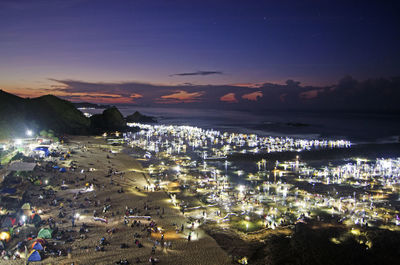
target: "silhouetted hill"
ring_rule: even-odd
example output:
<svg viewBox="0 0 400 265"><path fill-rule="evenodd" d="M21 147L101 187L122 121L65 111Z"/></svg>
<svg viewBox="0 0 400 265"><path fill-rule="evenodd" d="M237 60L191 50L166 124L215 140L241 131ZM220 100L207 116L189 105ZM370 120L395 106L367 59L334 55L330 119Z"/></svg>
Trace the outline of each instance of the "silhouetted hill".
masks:
<svg viewBox="0 0 400 265"><path fill-rule="evenodd" d="M128 123L135 123L133 122L142 123L153 123L157 122L154 117L144 115L137 111L130 115L125 118Z"/></svg>
<svg viewBox="0 0 400 265"><path fill-rule="evenodd" d="M103 131L107 131L122 130L126 128L126 123L122 115L117 108L113 107L106 110L101 114L89 119L70 102L51 95L48 95L32 99L19 97L1 90L0 91L0 139L24 136L27 129L32 130L37 133L42 130L47 130L51 129L59 134L84 134L97 133Z"/></svg>
<svg viewBox="0 0 400 265"><path fill-rule="evenodd" d="M26 117L27 109L26 110L27 104L24 104L24 99L0 90L0 139L13 136L15 131L19 131L24 132L23 127L28 125Z"/></svg>
<svg viewBox="0 0 400 265"><path fill-rule="evenodd" d="M74 105L70 102L51 95L47 95L42 97L31 99L31 107L34 112L34 119L42 126L46 128L50 128L56 131L72 134L84 134L88 133L88 129L90 126L90 120L84 116L82 112L76 109Z"/></svg>
<svg viewBox="0 0 400 265"><path fill-rule="evenodd" d="M90 120L87 118L68 101L49 95L31 99L22 98L0 90L0 138L16 137L24 135L26 130L30 129L36 132L51 129L57 133L80 134L88 134L90 126Z"/></svg>
<svg viewBox="0 0 400 265"><path fill-rule="evenodd" d="M91 123L91 130L94 132L110 131L121 130L125 130L126 128L126 123L123 116L120 112L116 107L112 107L105 110L104 110L102 114L96 114L90 117Z"/></svg>

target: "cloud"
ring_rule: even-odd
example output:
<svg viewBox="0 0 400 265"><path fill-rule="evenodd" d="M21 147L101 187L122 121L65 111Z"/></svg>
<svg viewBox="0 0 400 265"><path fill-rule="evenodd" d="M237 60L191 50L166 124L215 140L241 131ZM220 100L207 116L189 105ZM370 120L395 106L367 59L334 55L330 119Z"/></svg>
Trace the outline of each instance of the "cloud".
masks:
<svg viewBox="0 0 400 265"><path fill-rule="evenodd" d="M201 97L201 96L205 95L203 91L198 92L188 93L187 91L181 90L172 94L161 96L161 98L157 100L158 102L163 103L177 103L181 102L182 103L199 102Z"/></svg>
<svg viewBox="0 0 400 265"><path fill-rule="evenodd" d="M315 98L317 98L319 93L324 91L326 89L322 88L318 88L316 89L303 92L302 91L299 95L301 99L308 100Z"/></svg>
<svg viewBox="0 0 400 265"><path fill-rule="evenodd" d="M263 97L263 93L261 91L257 91L255 92L254 92L242 95L242 98L245 99L252 101L256 101L260 98Z"/></svg>
<svg viewBox="0 0 400 265"><path fill-rule="evenodd" d="M220 98L221 101L229 103L237 103L238 101L235 96L235 93L230 93L226 94L221 97Z"/></svg>
<svg viewBox="0 0 400 265"><path fill-rule="evenodd" d="M220 71L198 71L196 72L188 72L172 74L169 76L199 76L216 75L221 75L224 73Z"/></svg>
<svg viewBox="0 0 400 265"><path fill-rule="evenodd" d="M243 84L237 85L208 85L184 84L170 85L139 82L90 82L68 79L63 80L51 79L55 84L49 88L37 89L22 88L8 91L17 95L33 97L47 94L51 94L74 101L84 101L113 104L124 103L134 103L138 105L155 106L160 104L173 106L185 102L185 107L202 108L223 108L227 106L232 109L262 111L268 109L329 109L333 110L340 109L400 110L398 102L400 95L400 77L371 79L359 81L347 75L332 86L305 86L296 81L290 80L283 84L271 83L266 83L255 86L251 84L247 86Z"/></svg>
<svg viewBox="0 0 400 265"><path fill-rule="evenodd" d="M236 84L232 84L232 86L243 87L254 88L258 88L262 87L263 84L253 83L234 83Z"/></svg>

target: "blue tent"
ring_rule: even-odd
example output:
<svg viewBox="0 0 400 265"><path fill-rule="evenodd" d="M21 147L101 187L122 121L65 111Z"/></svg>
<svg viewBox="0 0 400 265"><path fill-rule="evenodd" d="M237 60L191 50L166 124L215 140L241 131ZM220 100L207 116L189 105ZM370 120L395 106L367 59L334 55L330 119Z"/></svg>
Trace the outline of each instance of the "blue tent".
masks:
<svg viewBox="0 0 400 265"><path fill-rule="evenodd" d="M56 165L52 167L55 169L59 169L59 166Z"/></svg>
<svg viewBox="0 0 400 265"><path fill-rule="evenodd" d="M43 151L45 154L45 156L48 156L50 153L48 149L48 147L38 146L40 147L35 148L34 151Z"/></svg>
<svg viewBox="0 0 400 265"><path fill-rule="evenodd" d="M37 261L41 261L41 257L38 251L36 250L32 250L32 252L30 253L28 257L28 261L33 262Z"/></svg>
<svg viewBox="0 0 400 265"><path fill-rule="evenodd" d="M65 168L61 168L60 167L59 172L63 172L61 173L66 172L66 169Z"/></svg>
<svg viewBox="0 0 400 265"><path fill-rule="evenodd" d="M33 249L38 250L43 250L43 248L42 244L38 243L40 242L35 242L34 247L33 245Z"/></svg>

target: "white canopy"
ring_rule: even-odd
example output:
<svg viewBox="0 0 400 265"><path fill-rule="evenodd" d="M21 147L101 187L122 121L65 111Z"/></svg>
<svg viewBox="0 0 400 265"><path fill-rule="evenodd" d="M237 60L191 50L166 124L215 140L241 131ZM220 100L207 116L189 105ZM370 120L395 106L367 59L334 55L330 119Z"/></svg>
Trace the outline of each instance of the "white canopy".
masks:
<svg viewBox="0 0 400 265"><path fill-rule="evenodd" d="M13 171L33 171L36 166L36 163L20 162L13 162L8 168L8 170Z"/></svg>

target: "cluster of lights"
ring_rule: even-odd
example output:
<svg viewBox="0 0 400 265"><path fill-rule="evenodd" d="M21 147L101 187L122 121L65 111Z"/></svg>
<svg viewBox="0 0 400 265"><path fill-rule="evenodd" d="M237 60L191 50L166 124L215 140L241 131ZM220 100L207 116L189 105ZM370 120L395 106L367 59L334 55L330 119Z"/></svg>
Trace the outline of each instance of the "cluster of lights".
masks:
<svg viewBox="0 0 400 265"><path fill-rule="evenodd" d="M125 135L132 146L136 146L151 152L166 152L169 154L177 154L186 153L188 148L193 151L198 150L204 159L220 158L232 153L284 152L287 151L300 151L321 148L346 148L351 146L350 141L342 140L314 140L298 139L287 137L262 137L255 134L249 134L221 132L213 129L206 129L190 126L160 125L152 125L136 123L130 123L129 126L139 127L141 130L137 133Z"/></svg>
<svg viewBox="0 0 400 265"><path fill-rule="evenodd" d="M325 167L321 169L312 168L299 160L299 156L293 161L275 162L275 170L269 171L266 165L272 163L264 159L256 163L257 173L250 173L242 168L236 168L234 172L241 179L249 180L249 185L236 185L230 182L227 175L233 172L228 170L229 162L225 163L225 170L219 166L223 167L223 163L217 163L217 167L213 166L207 160L213 157L219 157L237 152L245 152L253 150L268 152L293 151L309 150L313 148L335 148L350 147L350 142L343 140L332 141L326 140L308 140L288 138L261 137L251 134L222 133L214 130L207 130L190 126L156 125L130 124L142 128L139 132L132 134L125 134L125 139L130 145L142 148L153 157L160 160L157 166L149 166L149 172L157 177L158 172L172 172L185 186L187 180L195 186L195 192L204 196L207 206L218 210L199 214L195 207L188 208L188 214L193 211L192 217L216 221L220 223L228 221L231 216L242 216L247 223L246 230L250 222L261 222L267 227L274 229L283 224L293 224L303 216L307 216L316 210L338 215L351 224L364 224L368 221L372 223L381 221L383 217L383 212L390 215L388 223L397 225L400 221L394 222L397 212L390 209L374 203L374 198L378 198L382 202L386 197L382 195L378 197L356 194L349 196L331 193L307 191L297 187L296 182L307 181L313 188L318 182L325 185L336 184L349 185L354 187L365 187L365 183L370 182L386 190L380 190L378 194L398 192L398 188L400 172L400 159L379 159L372 163L368 163L358 158L356 164L350 164L334 167ZM282 181L288 173L296 176L291 184ZM173 204L178 205L175 195L170 199ZM195 173L196 177L186 175ZM204 160L198 163L199 158Z"/></svg>

